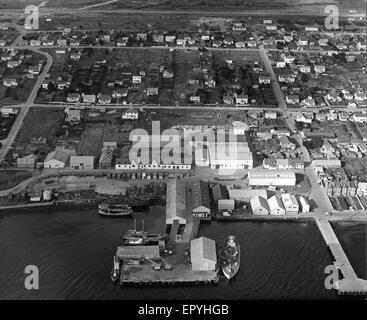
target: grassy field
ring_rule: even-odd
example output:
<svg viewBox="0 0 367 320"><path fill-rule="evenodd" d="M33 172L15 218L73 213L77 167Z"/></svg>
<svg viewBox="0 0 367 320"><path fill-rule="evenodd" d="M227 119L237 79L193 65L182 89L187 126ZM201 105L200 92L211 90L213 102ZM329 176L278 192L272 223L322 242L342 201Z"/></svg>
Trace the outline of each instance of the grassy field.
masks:
<svg viewBox="0 0 367 320"><path fill-rule="evenodd" d="M161 9L178 10L182 9L211 10L220 9L218 10L233 9L243 10L250 9L260 9L264 8L275 9L282 9L290 7L299 7L302 11L302 8L323 6L331 4L336 4L343 8L348 8L358 10L364 8L363 0L279 0L270 1L266 0L224 0L220 1L216 0L122 0L100 6L95 7L96 9L100 8L129 9ZM68 0L48 0L46 6L58 8L81 8L96 4L100 4L108 1L98 0L82 0L78 1ZM2 0L1 5L3 9L16 9L23 8L27 5L34 4L38 4L42 2L41 0L36 1L32 0Z"/></svg>
<svg viewBox="0 0 367 320"><path fill-rule="evenodd" d="M26 155L32 152L33 153L41 155L42 158L47 153L55 142L56 134L59 129L64 116L64 112L62 109L50 108L31 108L28 113L16 138L14 152L18 152L22 155ZM46 143L32 142L32 138L46 138Z"/></svg>
<svg viewBox="0 0 367 320"><path fill-rule="evenodd" d="M1 171L0 174L0 190L6 190L11 188L15 186L21 182L31 177L33 175L29 172L27 171L23 171L7 170L5 171Z"/></svg>

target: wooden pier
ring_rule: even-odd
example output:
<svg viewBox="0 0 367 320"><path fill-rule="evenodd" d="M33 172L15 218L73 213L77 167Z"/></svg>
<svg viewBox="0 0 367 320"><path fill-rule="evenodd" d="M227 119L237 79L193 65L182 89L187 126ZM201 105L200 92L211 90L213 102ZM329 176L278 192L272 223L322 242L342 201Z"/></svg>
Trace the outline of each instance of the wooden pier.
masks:
<svg viewBox="0 0 367 320"><path fill-rule="evenodd" d="M163 269L159 270L154 270L151 265L125 265L123 264L121 269L120 284L123 285L151 285L155 284L162 285L187 284L215 284L219 281L218 271L192 271L190 265L186 264L181 264L173 266L172 270L167 270Z"/></svg>
<svg viewBox="0 0 367 320"><path fill-rule="evenodd" d="M337 269L342 273L343 279L337 281L334 286L337 291L339 295L360 295L367 294L367 280L362 279L357 276L343 249L330 224L328 220L321 218L317 218L316 221L318 227L327 245L331 252L335 261L334 264Z"/></svg>

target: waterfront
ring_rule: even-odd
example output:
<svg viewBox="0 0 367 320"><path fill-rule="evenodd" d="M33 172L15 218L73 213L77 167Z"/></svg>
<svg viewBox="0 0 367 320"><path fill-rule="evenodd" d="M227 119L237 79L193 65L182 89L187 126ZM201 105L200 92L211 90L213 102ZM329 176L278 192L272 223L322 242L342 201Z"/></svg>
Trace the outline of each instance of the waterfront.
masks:
<svg viewBox="0 0 367 320"><path fill-rule="evenodd" d="M2 261L0 265L0 299L185 299L272 299L337 299L336 293L324 289L324 280L326 276L323 272L325 266L331 263L331 257L315 223L272 222L241 222L201 224L200 234L215 239L220 245L229 233L237 234L241 244L241 268L239 274L230 282L221 277L218 285L202 286L179 286L167 287L163 290L159 287L125 287L113 286L110 280L110 271L112 264L112 256L125 231L133 226L134 219L109 219L99 218L95 209L80 209L69 207L55 209L23 210L14 214L4 215L0 218L0 251L2 255ZM366 279L366 230L364 224L341 223L334 228L357 274ZM24 289L24 267L31 264L38 265L40 273L40 290L31 292ZM155 210L144 214L146 230L162 232L164 215Z"/></svg>

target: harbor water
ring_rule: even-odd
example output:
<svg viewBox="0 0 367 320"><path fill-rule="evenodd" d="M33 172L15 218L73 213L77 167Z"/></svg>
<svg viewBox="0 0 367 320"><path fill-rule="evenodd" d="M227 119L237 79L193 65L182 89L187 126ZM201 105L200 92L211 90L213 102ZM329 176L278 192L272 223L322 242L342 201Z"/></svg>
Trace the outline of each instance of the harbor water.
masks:
<svg viewBox="0 0 367 320"><path fill-rule="evenodd" d="M165 287L123 287L111 284L110 273L116 246L121 243L123 234L134 226L134 218L111 219L99 217L95 208L65 207L56 208L26 209L0 214L0 299L244 299L340 299L333 290L325 289L324 282L327 275L323 271L333 261L315 223L271 222L236 222L224 223L213 222L201 225L200 234L216 240L219 246L230 233L238 237L241 247L241 265L239 273L230 281L221 276L219 283L215 285L185 286L181 285ZM366 280L366 224L338 223L333 226L358 276ZM134 214L139 228L143 217L146 231L165 232L164 215L161 209L156 208L150 211ZM24 270L27 265L36 265L39 270L39 290L26 290L24 285L25 275Z"/></svg>

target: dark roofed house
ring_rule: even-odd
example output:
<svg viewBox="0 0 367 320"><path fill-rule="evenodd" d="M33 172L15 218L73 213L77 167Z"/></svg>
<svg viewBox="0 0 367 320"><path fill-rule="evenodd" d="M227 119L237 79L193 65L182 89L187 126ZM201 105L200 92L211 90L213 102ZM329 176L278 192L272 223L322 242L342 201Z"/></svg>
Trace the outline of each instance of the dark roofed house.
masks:
<svg viewBox="0 0 367 320"><path fill-rule="evenodd" d="M193 216L205 220L210 220L211 218L210 200L209 195L209 187L206 182L199 180L194 181L190 184L192 212Z"/></svg>
<svg viewBox="0 0 367 320"><path fill-rule="evenodd" d="M228 191L226 187L222 185L218 184L215 184L212 189L213 200L216 205L218 201L218 200L223 199L227 199L229 198L228 193Z"/></svg>

